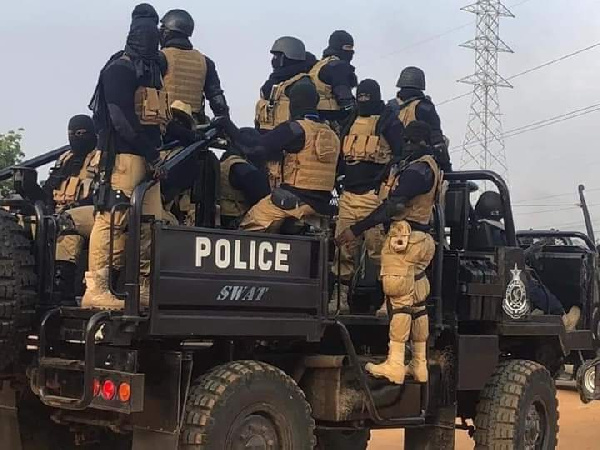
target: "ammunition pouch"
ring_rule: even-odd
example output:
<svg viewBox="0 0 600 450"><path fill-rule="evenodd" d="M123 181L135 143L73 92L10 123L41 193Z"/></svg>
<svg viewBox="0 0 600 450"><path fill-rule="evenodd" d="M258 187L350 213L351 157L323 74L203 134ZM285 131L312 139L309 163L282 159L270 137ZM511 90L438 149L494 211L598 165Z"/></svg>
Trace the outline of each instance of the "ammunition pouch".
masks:
<svg viewBox="0 0 600 450"><path fill-rule="evenodd" d="M278 207L286 211L295 209L304 203L295 194L282 188L276 188L271 194L271 201Z"/></svg>
<svg viewBox="0 0 600 450"><path fill-rule="evenodd" d="M101 182L97 187L94 193L94 201L95 211L100 212L109 212L116 205L120 203L129 203L130 199L120 190L114 190L107 182Z"/></svg>
<svg viewBox="0 0 600 450"><path fill-rule="evenodd" d="M168 101L168 96L166 91L147 87L139 87L135 94L135 98L136 112L142 125L159 125L162 129L171 120L172 116Z"/></svg>

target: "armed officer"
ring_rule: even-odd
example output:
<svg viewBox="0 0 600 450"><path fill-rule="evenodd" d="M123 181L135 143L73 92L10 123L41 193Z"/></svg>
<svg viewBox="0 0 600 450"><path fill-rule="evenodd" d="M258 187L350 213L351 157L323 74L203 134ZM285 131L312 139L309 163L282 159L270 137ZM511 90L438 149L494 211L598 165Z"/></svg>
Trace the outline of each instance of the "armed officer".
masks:
<svg viewBox="0 0 600 450"><path fill-rule="evenodd" d="M112 295L108 287L110 227L110 212L113 205L128 200L139 183L160 171L153 170L160 160L158 149L161 145L161 133L170 119L170 111L167 95L163 88L159 52L158 16L153 7L147 4L137 5L132 14L132 22L124 51L116 53L103 68L90 107L94 112L94 118L99 134L99 148L102 152L100 184L98 189L95 220L90 239L89 270L86 274L87 288L81 306L114 309L122 308L124 303ZM150 239L150 225L146 223L142 225L141 246L141 304L148 304L148 278L150 267L149 253ZM120 211L115 214L114 245L114 260L117 267L123 267L126 236L127 212ZM158 184L146 192L144 199L144 214L158 218L162 216L160 189Z"/></svg>
<svg viewBox="0 0 600 450"><path fill-rule="evenodd" d="M160 34L162 53L166 60L166 73L164 77L164 87L168 93L170 102L178 100L191 105L194 118L199 123L205 123L204 99L208 99L211 109L216 117L228 115L229 109L220 82L215 63L209 58L194 48L190 40L194 30L194 20L186 10L174 9L167 12L161 20Z"/></svg>
<svg viewBox="0 0 600 450"><path fill-rule="evenodd" d="M251 161L235 144L231 144L222 156L220 162L220 189L221 225L228 229L237 229L247 211L261 200L270 194L270 189L268 177L260 160ZM256 129L248 128L241 128L240 133L243 137L239 140L252 142L255 138Z"/></svg>
<svg viewBox="0 0 600 450"><path fill-rule="evenodd" d="M54 291L62 305L73 305L81 283L77 278L77 267L85 242L89 238L94 221L93 192L92 185L98 169L99 153L96 149L97 138L92 118L86 115L76 115L69 120L68 127L69 150L60 157L44 185L44 190L52 195L55 211L58 215L59 233L56 241Z"/></svg>
<svg viewBox="0 0 600 450"><path fill-rule="evenodd" d="M315 87L310 80L304 79L295 83L289 90L291 120L284 122L271 131L260 136L246 151L251 156L258 154L268 159L282 159L282 184L250 209L242 221L240 228L244 230L278 232L286 218L302 220L310 216L330 214L331 192L334 186L336 166L340 148L339 139L330 127L319 119L317 108L319 97ZM239 133L232 124L227 129L235 142L240 142ZM249 143L242 142L246 147Z"/></svg>
<svg viewBox="0 0 600 450"><path fill-rule="evenodd" d="M425 271L435 252L435 243L429 232L429 223L440 187L442 176L430 145L430 128L425 122L415 121L408 125L405 130L406 142L404 149L405 159L392 165L382 190L387 198L376 210L363 220L343 231L336 240L339 246L353 241L367 230L382 223L390 227L381 254L381 273L384 291L391 315L388 359L382 364L366 364L366 370L375 377L384 377L396 384L403 384L406 375L405 360L405 345L410 335L412 346L412 359L408 370L417 382L426 382L428 377L426 350L429 326L425 301L431 289Z"/></svg>
<svg viewBox="0 0 600 450"><path fill-rule="evenodd" d="M357 87L357 116L344 139L342 149L343 157L340 162L340 175L343 175L343 191L339 200L339 211L336 226L337 234L363 219L379 206L380 200L375 192L384 169L394 155L399 158L402 152L404 127L391 108L386 108L381 98L380 86L375 80L365 79ZM341 283L338 287L340 299L340 312L348 312L349 308L347 300L349 285L353 278L355 267L356 245L338 247L333 269L334 274L338 275ZM377 226L365 231L365 240L368 256L379 265L381 248L383 241L383 226ZM329 307L337 309L337 295L334 295Z"/></svg>
<svg viewBox="0 0 600 450"><path fill-rule="evenodd" d="M424 71L417 67L410 66L403 69L400 75L396 86L400 89L395 98L388 103L397 110L398 117L405 127L410 123L416 120L427 122L431 129L431 141L435 151L435 155L440 165L441 169L447 172L451 170L451 163L449 155L447 142L442 131L440 118L430 97L425 95L424 91L426 87L426 80Z"/></svg>
<svg viewBox="0 0 600 450"><path fill-rule="evenodd" d="M355 106L355 99L351 90L357 86L357 79L354 66L350 64L354 55L354 38L345 30L336 30L330 35L328 47L324 50L322 59L314 65L310 71L310 75L317 89L320 98L318 108L319 114L322 119L329 121L340 133L344 123L350 116Z"/></svg>
<svg viewBox="0 0 600 450"><path fill-rule="evenodd" d="M308 72L316 62L314 55L306 52L304 43L295 37L283 36L275 41L270 51L272 55L271 63L273 71L260 89L260 96L255 109L255 127L259 132L264 133L271 130L290 119L290 103L288 92L291 86L299 80L309 77ZM281 159L267 160L266 165L271 189L278 187L281 181Z"/></svg>

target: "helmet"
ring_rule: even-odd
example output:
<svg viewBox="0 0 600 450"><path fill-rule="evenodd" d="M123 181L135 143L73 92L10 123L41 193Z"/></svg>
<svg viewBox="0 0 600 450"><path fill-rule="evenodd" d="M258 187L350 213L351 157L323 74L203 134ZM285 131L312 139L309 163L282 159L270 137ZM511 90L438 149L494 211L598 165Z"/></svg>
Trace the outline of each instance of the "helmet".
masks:
<svg viewBox="0 0 600 450"><path fill-rule="evenodd" d="M179 118L191 129L195 128L195 120L192 113L192 109L191 105L180 100L176 100L171 104L171 108L173 116Z"/></svg>
<svg viewBox="0 0 600 450"><path fill-rule="evenodd" d="M289 59L294 60L298 60L302 61L306 60L306 52L304 43L300 40L294 37L288 36L284 36L277 39L274 43L270 51L271 53L275 53L279 52Z"/></svg>
<svg viewBox="0 0 600 450"><path fill-rule="evenodd" d="M399 88L415 88L421 90L425 90L426 86L425 77L425 73L420 69L416 67L410 67L403 69L401 73L396 86Z"/></svg>
<svg viewBox="0 0 600 450"><path fill-rule="evenodd" d="M188 37L192 36L194 29L194 21L191 15L187 11L179 9L174 9L167 12L160 21L163 27L167 29L167 30L179 32L183 34Z"/></svg>
<svg viewBox="0 0 600 450"><path fill-rule="evenodd" d="M504 216L504 212L500 194L494 191L485 191L480 197L475 207L475 214L481 219L500 221Z"/></svg>

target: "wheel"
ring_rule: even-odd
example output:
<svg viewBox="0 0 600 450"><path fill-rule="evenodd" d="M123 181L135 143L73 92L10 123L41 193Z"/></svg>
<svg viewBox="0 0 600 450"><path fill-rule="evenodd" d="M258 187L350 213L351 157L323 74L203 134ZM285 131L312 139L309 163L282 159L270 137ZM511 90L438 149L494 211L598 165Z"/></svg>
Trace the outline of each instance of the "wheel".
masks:
<svg viewBox="0 0 600 450"><path fill-rule="evenodd" d="M546 368L538 363L527 360L511 360L500 364L480 395L475 422L475 449L504 450L514 449L523 450L547 450L557 447L558 422L559 414L554 381Z"/></svg>
<svg viewBox="0 0 600 450"><path fill-rule="evenodd" d="M360 430L349 431L321 430L317 431L317 441L316 450L366 450L370 439L370 429L362 429Z"/></svg>
<svg viewBox="0 0 600 450"><path fill-rule="evenodd" d="M268 364L256 361L236 361L214 368L192 384L187 400L184 424L180 439L180 450L240 450L244 449L263 450L313 450L315 443L314 430L315 426L310 407L305 398L304 394L293 380L281 370Z"/></svg>
<svg viewBox="0 0 600 450"><path fill-rule="evenodd" d="M31 242L27 238L23 229L12 214L0 210L0 372L7 368L11 363L15 361L25 347L25 341L26 335L30 330L34 312L36 278L34 273L35 263L32 253Z"/></svg>
<svg viewBox="0 0 600 450"><path fill-rule="evenodd" d="M579 366L576 372L576 378L575 376L578 392L583 403L588 403L594 400L595 386L595 365L597 361L589 360Z"/></svg>

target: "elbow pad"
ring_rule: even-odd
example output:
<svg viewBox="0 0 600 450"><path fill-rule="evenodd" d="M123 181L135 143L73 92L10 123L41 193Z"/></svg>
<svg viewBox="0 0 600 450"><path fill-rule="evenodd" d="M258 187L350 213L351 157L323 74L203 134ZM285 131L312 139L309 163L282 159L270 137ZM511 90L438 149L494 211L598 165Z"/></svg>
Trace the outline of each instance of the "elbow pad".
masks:
<svg viewBox="0 0 600 450"><path fill-rule="evenodd" d="M227 116L229 113L229 108L226 101L224 94L219 94L209 99L211 109L216 116Z"/></svg>

